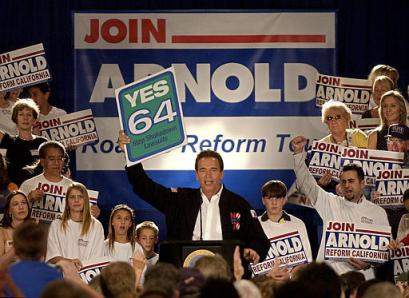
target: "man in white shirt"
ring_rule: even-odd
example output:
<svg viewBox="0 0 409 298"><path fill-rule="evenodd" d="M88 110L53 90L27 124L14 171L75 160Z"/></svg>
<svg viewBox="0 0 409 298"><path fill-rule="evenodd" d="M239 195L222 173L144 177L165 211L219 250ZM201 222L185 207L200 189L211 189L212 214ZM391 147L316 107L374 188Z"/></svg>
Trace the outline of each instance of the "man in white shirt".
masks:
<svg viewBox="0 0 409 298"><path fill-rule="evenodd" d="M39 150L40 162L43 168L43 173L23 182L19 189L26 194L30 202L33 202L32 207L32 217L42 222L50 223L55 217L61 215L64 209L65 203L65 196L67 188L74 182L61 174L64 163L65 154L66 152L64 147L61 143L54 141L48 141L39 146Z"/></svg>
<svg viewBox="0 0 409 298"><path fill-rule="evenodd" d="M294 138L291 142L294 152L294 169L296 176L298 185L300 185L301 189L311 201L313 206L317 211L321 217L324 223L330 220L387 226L389 225L386 213L384 209L365 199L363 195L363 190L365 185L364 178L364 174L362 168L354 164L349 164L344 167L340 175L340 188L343 196L339 196L331 193L326 192L318 185L316 181L310 173L305 163L305 154L302 153L307 141L302 135ZM367 279L374 278L374 274L373 270L368 263L351 257L348 262L334 261L327 261L339 275L352 270L361 270ZM317 257L317 261L324 261L324 252L325 240L322 236L319 252Z"/></svg>

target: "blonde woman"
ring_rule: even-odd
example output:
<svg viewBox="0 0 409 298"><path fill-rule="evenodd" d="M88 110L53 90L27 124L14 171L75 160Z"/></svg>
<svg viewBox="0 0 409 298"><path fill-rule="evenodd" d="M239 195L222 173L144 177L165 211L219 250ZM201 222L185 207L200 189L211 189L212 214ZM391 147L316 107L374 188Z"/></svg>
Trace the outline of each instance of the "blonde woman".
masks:
<svg viewBox="0 0 409 298"><path fill-rule="evenodd" d="M363 113L361 118L379 118L379 113L378 109L380 104L380 102L382 95L388 91L393 90L394 84L392 80L388 77L384 75L383 75L376 77L376 78L373 84L372 89L373 100L375 104L376 105L372 108L368 110Z"/></svg>
<svg viewBox="0 0 409 298"><path fill-rule="evenodd" d="M78 269L82 267L82 262L89 259L100 257L104 255L104 235L103 228L100 222L91 215L89 199L87 190L83 184L75 182L67 189L66 198L66 205L61 219L55 219L51 224L48 237L47 252L46 260L54 264L61 260L70 260Z"/></svg>
<svg viewBox="0 0 409 298"><path fill-rule="evenodd" d="M388 134L388 129L390 125L396 124L407 125L407 111L405 103L405 100L401 94L397 91L392 90L385 93L381 98L379 109L380 121L380 125L369 134L368 143L368 149L384 150L388 150L387 145L386 135Z"/></svg>

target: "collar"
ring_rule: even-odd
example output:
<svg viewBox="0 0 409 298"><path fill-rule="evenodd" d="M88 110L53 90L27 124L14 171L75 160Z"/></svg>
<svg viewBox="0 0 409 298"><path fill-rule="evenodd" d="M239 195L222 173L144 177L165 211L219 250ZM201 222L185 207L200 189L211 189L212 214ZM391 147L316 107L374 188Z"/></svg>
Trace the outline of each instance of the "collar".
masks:
<svg viewBox="0 0 409 298"><path fill-rule="evenodd" d="M214 197L216 200L220 198L224 187L222 183L220 189L216 194L212 196L211 200L209 201L206 196L203 192L201 188L200 187L200 192L202 200L202 202L205 201L205 202L209 202L213 200Z"/></svg>
<svg viewBox="0 0 409 298"><path fill-rule="evenodd" d="M277 223L283 223L287 221L291 221L291 219L288 213L286 213L283 209L282 215L279 219ZM270 220L266 211L261 215L261 221L264 222Z"/></svg>

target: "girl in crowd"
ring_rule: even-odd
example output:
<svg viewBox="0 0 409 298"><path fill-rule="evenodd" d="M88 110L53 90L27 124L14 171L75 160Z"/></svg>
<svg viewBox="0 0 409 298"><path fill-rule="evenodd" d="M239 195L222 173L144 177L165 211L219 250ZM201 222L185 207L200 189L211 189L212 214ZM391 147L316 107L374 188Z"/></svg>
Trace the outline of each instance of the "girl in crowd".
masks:
<svg viewBox="0 0 409 298"><path fill-rule="evenodd" d="M393 90L394 83L393 82L390 78L384 75L383 75L376 77L375 81L374 81L372 90L373 98L375 105L372 109L366 111L362 114L362 118L379 118L379 114L378 110L380 102L382 95L388 91Z"/></svg>
<svg viewBox="0 0 409 298"><path fill-rule="evenodd" d="M120 261L129 262L136 252L142 252L142 248L139 244L135 242L135 238L134 234L135 226L133 210L128 206L124 204L120 204L115 206L112 210L110 215L108 236L105 242L105 255L110 257L112 261Z"/></svg>
<svg viewBox="0 0 409 298"><path fill-rule="evenodd" d="M142 246L144 254L147 260L147 268L151 267L157 263L159 258L159 254L154 251L155 245L158 241L158 237L159 229L155 223L151 221L145 221L137 225L136 230L136 239L138 243Z"/></svg>
<svg viewBox="0 0 409 298"><path fill-rule="evenodd" d="M368 149L384 150L388 150L387 145L386 135L388 134L388 128L390 125L397 124L406 125L407 110L406 109L405 100L401 94L397 91L391 91L386 92L381 98L379 109L380 121L380 125L369 134L368 143Z"/></svg>
<svg viewBox="0 0 409 298"><path fill-rule="evenodd" d="M82 268L82 261L103 256L104 254L104 234L102 224L95 218L91 215L89 198L87 190L83 184L75 182L67 190L65 208L61 219L55 219L51 224L48 237L47 252L46 260L54 264L63 259L73 262L77 269Z"/></svg>
<svg viewBox="0 0 409 298"><path fill-rule="evenodd" d="M25 221L30 219L30 209L27 197L26 198L25 194L19 191L13 191L7 197L5 206L4 211L4 216L1 221L0 234L0 256L3 256L12 246L13 233L16 227Z"/></svg>
<svg viewBox="0 0 409 298"><path fill-rule="evenodd" d="M38 159L38 146L48 140L44 137L33 135L33 126L39 114L38 106L30 99L20 99L13 105L11 117L13 122L17 125L18 136L13 136L0 130L0 148L8 149L6 155L8 162L8 171L11 182L14 182L19 171L23 167L31 164Z"/></svg>

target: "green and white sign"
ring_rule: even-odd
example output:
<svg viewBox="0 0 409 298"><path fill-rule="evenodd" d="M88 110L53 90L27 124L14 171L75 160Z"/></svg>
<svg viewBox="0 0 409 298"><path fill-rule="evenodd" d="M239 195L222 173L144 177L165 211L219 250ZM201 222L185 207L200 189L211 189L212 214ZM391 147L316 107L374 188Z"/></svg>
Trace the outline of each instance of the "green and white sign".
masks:
<svg viewBox="0 0 409 298"><path fill-rule="evenodd" d="M128 166L183 145L186 141L186 137L183 122L183 115L177 91L174 69L169 67L163 71L122 87L115 90L117 105L122 129L131 138L131 143L127 145L125 150Z"/></svg>

